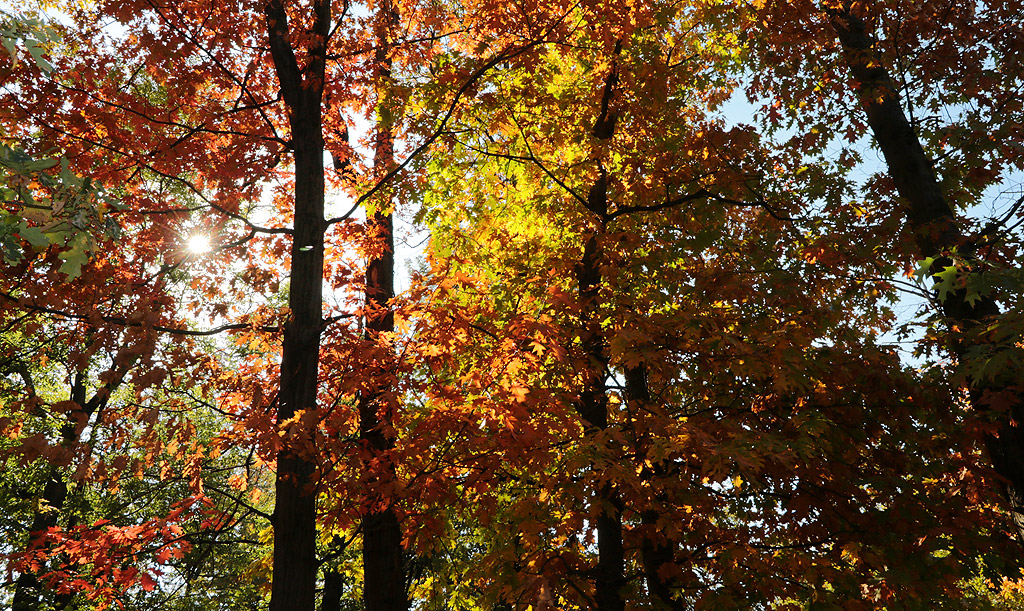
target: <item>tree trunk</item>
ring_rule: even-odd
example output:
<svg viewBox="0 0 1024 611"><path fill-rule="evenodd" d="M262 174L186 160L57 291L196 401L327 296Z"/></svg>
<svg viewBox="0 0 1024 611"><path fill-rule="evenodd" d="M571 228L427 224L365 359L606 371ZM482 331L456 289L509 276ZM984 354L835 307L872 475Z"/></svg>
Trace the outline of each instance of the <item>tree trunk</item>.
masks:
<svg viewBox="0 0 1024 611"><path fill-rule="evenodd" d="M121 384L129 366L125 364L111 382L101 386L90 399L86 400L85 373L77 372L69 397L78 407L70 412L61 428L61 446L70 449L79 441L81 432L92 417L105 406L109 394ZM68 486L62 474L63 469L51 465L48 470L47 480L44 486L39 505L34 511L29 537L59 524L69 492ZM35 573L22 573L15 582L15 588L12 604L12 611L34 611L43 607L43 585ZM71 603L73 596L69 594L57 594L53 602L53 609L64 609ZM29 383L30 391L34 393L33 387Z"/></svg>
<svg viewBox="0 0 1024 611"><path fill-rule="evenodd" d="M944 195L932 165L902 107L897 89L877 53L863 20L852 11L847 2L843 7L830 11L830 20L840 42L844 58L857 84L857 90L861 106L868 118L868 123L888 166L888 171L905 203L907 219L915 235L918 256L925 258L962 246L965 241L954 212ZM995 469L1005 480L1004 486L1014 524L1024 541L1024 431L1014 423L1023 421L1024 413L1018 397L1014 392L1011 412L998 415L998 433L985 437L985 444ZM972 304L966 300L966 291L955 291L941 301L942 312L953 332L958 334L970 331L982 321L1000 315L999 306L991 297L984 297ZM986 409L981 398L985 392L1011 393L1009 388L994 388L975 381L971 383L970 395L976 409ZM949 348L960 360L965 357L970 345L955 339ZM933 267L941 270L953 262L947 258L939 258Z"/></svg>
<svg viewBox="0 0 1024 611"><path fill-rule="evenodd" d="M364 577L364 603L367 611L407 611L409 605L403 561L402 532L395 506L395 499L371 490L368 502L369 509L362 521ZM387 196L382 196L375 202L375 209L367 220L368 230L381 242L379 254L369 260L366 275L365 299L367 307L365 338L378 344L377 349L381 352L372 368L376 375L388 378L389 369L394 368L394 357L389 346L382 345L381 335L394 332L394 318L390 302L394 297L394 248L392 203ZM397 405L393 393L373 382L375 388L359 399L360 436L370 453L372 463L368 466L379 474L376 484L385 486L396 477L395 468L387 455L394 446L392 417ZM378 107L390 104L391 68L389 34L399 17L390 2L384 1L377 16L375 61L377 103ZM380 181L394 167L393 122L389 113L378 113L374 165L375 174Z"/></svg>
<svg viewBox="0 0 1024 611"><path fill-rule="evenodd" d="M51 469L48 480L45 485L39 508L34 510L32 524L30 528L31 537L40 532L57 525L67 496L67 485L56 469ZM12 605L12 611L35 611L44 607L43 600L43 586L35 573L21 573L15 582L15 588ZM69 601L61 601L56 608L64 608Z"/></svg>
<svg viewBox="0 0 1024 611"><path fill-rule="evenodd" d="M645 508L641 513L641 520L645 533L641 543L641 560L648 593L657 608L669 611L683 611L684 607L682 602L674 599L671 593L671 580L662 578L660 573L661 567L675 562L672 543L656 532L659 513ZM625 372L625 397L632 413L642 413L645 405L650 403L651 399L647 379L647 370L643 364L633 368L627 368ZM655 477L664 477L665 469L663 464L657 463L653 467Z"/></svg>
<svg viewBox="0 0 1024 611"><path fill-rule="evenodd" d="M608 428L608 412L606 378L609 362L605 343L596 309L599 287L601 282L600 257L596 236L591 236L585 245L583 257L578 267L579 290L583 308L581 341L587 362L585 386L577 408L591 436ZM596 521L598 552L598 562L594 572L596 606L598 611L622 611L625 607L620 591L626 584L622 519L622 504L613 483L606 481L598 487L595 502L598 512ZM602 175L591 190L589 202L606 207L605 179Z"/></svg>
<svg viewBox="0 0 1024 611"><path fill-rule="evenodd" d="M577 267L578 292L582 309L580 338L586 362L584 386L577 409L589 433L605 431L609 423L606 381L609 359L598 310L599 292L602 281L600 249L598 235L603 229L608 212L607 177L602 165L599 176L588 192L587 207L596 217L597 230L586 241L582 258ZM596 607L598 611L623 611L625 607L621 592L626 583L621 500L612 482L606 481L598 486L595 502L598 512L596 523L598 550L598 561L594 571ZM609 140L614 134L616 115L611 103L618 80L617 66L613 63L602 94L600 111L591 134L600 140ZM621 46L617 43L615 49L616 56Z"/></svg>
<svg viewBox="0 0 1024 611"><path fill-rule="evenodd" d="M343 574L339 572L336 568L331 567L324 570L324 585L321 598L321 602L319 611L341 611L341 604L344 592L344 585L345 579Z"/></svg>
<svg viewBox="0 0 1024 611"><path fill-rule="evenodd" d="M275 490L273 572L270 611L314 611L317 574L316 549L315 465L311 442L311 419L302 417L304 413L316 412L320 335L322 324L322 289L325 221L323 217L325 184L323 170L324 146L321 109L327 38L330 24L330 0L313 0L314 36L308 37L305 68L300 70L292 47L287 15L282 0L271 0L265 9L271 52L284 99L288 109L295 166L294 222L292 238L289 305L292 315L284 328L280 389L277 408L277 426L286 431L278 454Z"/></svg>

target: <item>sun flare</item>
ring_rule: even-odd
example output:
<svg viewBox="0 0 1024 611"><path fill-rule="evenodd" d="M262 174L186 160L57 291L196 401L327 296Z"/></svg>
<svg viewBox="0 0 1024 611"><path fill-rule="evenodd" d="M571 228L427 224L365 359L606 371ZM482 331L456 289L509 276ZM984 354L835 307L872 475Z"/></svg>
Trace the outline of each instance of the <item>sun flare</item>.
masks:
<svg viewBox="0 0 1024 611"><path fill-rule="evenodd" d="M212 250L210 239L207 235L201 234L195 234L190 236L187 243L187 250L193 254L202 254L207 253Z"/></svg>

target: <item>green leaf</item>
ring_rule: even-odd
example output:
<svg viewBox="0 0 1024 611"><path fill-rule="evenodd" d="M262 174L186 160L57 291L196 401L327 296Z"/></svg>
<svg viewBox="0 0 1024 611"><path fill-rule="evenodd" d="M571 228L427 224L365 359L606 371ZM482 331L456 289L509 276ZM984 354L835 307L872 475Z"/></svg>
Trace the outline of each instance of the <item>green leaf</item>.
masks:
<svg viewBox="0 0 1024 611"><path fill-rule="evenodd" d="M958 275L956 266L946 266L943 271L933 274L936 282L933 288L938 294L939 301L944 301L948 295L956 290L955 281Z"/></svg>
<svg viewBox="0 0 1024 611"><path fill-rule="evenodd" d="M60 267L59 271L67 276L69 280L77 278L81 275L81 268L89 259L88 255L89 245L87 236L83 234L78 234L73 238L71 247L58 255L64 262Z"/></svg>
<svg viewBox="0 0 1024 611"><path fill-rule="evenodd" d="M18 169L31 172L45 170L55 166L60 162L56 159L40 159L20 163Z"/></svg>
<svg viewBox="0 0 1024 611"><path fill-rule="evenodd" d="M2 42L3 46L11 57L16 57L16 51L15 38L11 35L9 31L5 30L0 33L2 37Z"/></svg>
<svg viewBox="0 0 1024 611"><path fill-rule="evenodd" d="M38 67L44 72L49 73L54 71L53 67L43 56L44 50L38 41L29 39L30 40L26 40L26 47Z"/></svg>
<svg viewBox="0 0 1024 611"><path fill-rule="evenodd" d="M43 232L39 228L25 225L23 221L17 233L24 239L30 243L33 247L42 248L49 246L51 242Z"/></svg>
<svg viewBox="0 0 1024 611"><path fill-rule="evenodd" d="M935 257L928 257L918 262L918 266L914 273L915 276L918 280L923 282L924 278L928 276L929 271L935 261Z"/></svg>

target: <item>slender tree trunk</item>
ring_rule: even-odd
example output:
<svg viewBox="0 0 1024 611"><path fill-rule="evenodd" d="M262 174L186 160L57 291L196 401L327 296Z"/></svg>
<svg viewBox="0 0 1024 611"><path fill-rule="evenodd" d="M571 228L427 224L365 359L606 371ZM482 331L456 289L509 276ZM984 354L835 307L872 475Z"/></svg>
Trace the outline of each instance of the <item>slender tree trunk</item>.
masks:
<svg viewBox="0 0 1024 611"><path fill-rule="evenodd" d="M323 574L323 586L319 611L341 611L346 581L345 575L338 570L337 560L348 546L348 542L336 534L325 556L321 561Z"/></svg>
<svg viewBox="0 0 1024 611"><path fill-rule="evenodd" d="M67 496L67 484L56 469L51 466L38 507L34 509L29 533L31 538L36 534L58 524L58 520ZM35 573L26 572L19 575L16 581L11 611L33 611L43 607L42 594L42 584ZM71 392L71 400L85 406L83 375L79 374L76 379ZM26 368L24 375L29 390L34 395L34 386ZM62 443L68 446L68 424L62 428Z"/></svg>
<svg viewBox="0 0 1024 611"><path fill-rule="evenodd" d="M924 258L963 246L965 237L942 190L934 169L901 105L897 88L873 46L873 42L864 22L847 4L830 12L831 23L838 37L846 63L856 81L861 106L867 116L869 125L886 161L890 175L905 202L907 219L915 235L918 256ZM981 395L986 392L1012 393L1014 401L1011 411L998 417L998 433L986 437L985 442L995 470L1005 479L1005 490L1014 524L1024 541L1024 430L1014 423L1024 422L1024 410L1016 393L1007 388L994 388L973 382L971 390L972 401L978 409L985 409ZM966 291L955 291L941 301L942 311L950 326L958 328L957 333L968 332L984 320L1000 315L999 305L991 298L983 297L972 304L966 300ZM958 358L965 358L970 345L956 339L949 348ZM940 257L934 267L940 270L953 262Z"/></svg>
<svg viewBox="0 0 1024 611"><path fill-rule="evenodd" d="M291 316L284 329L280 389L277 408L277 426L285 431L282 449L278 452L275 490L273 576L270 611L314 611L317 574L316 549L315 466L310 439L312 423L303 414L316 413L320 334L322 325L323 238L325 233L322 114L321 103L325 65L325 47L330 25L331 0L313 0L314 35L307 39L306 66L300 71L291 43L292 39L283 0L271 0L265 9L272 56L289 115L295 168L294 224L292 237L289 304Z"/></svg>
<svg viewBox="0 0 1024 611"><path fill-rule="evenodd" d="M641 512L641 521L645 531L645 535L641 542L641 560L648 592L657 608L669 611L683 611L684 607L683 603L673 598L671 591L671 580L662 578L660 573L661 567L675 562L672 542L657 533L658 512L646 509ZM625 395L632 412L637 413L651 401L650 392L647 381L647 370L643 364L633 368L627 368L625 372ZM665 471L663 464L655 464L653 476L664 477Z"/></svg>
<svg viewBox="0 0 1024 611"><path fill-rule="evenodd" d="M364 603L367 611L407 611L409 606L403 561L402 533L393 499L370 490L369 510L363 518ZM382 345L382 335L394 332L394 318L390 302L394 296L394 248L392 202L382 195L367 220L368 230L380 241L378 253L369 260L366 275L365 299L367 306L366 339L376 342L382 352L373 368L383 378L388 378L388 369L394 366L390 346ZM394 446L392 417L397 406L395 394L388 389L376 387L360 399L359 408L361 438L371 453L371 467L381 475L376 483L385 485L396 476L394 465L389 463L387 455ZM390 105L391 69L389 35L397 20L397 12L390 2L384 1L379 10L376 32L377 45L375 53L377 102L379 107ZM394 166L393 139L393 120L388 112L378 113L374 166L376 176L381 180Z"/></svg>
<svg viewBox="0 0 1024 611"><path fill-rule="evenodd" d="M85 373L77 373L71 389L70 398L78 407L67 414L67 418L61 429L61 446L70 449L79 442L81 433L89 419L105 405L110 392L121 384L129 366L125 365L110 383L102 386L90 399L86 399ZM68 486L62 474L63 469L51 465L48 470L48 476L41 495L39 507L34 510L30 532L30 536L57 525L62 517L67 517L63 513L69 492ZM43 585L35 573L22 573L16 581L11 611L34 611L43 607ZM52 608L63 609L71 603L72 596L68 594L55 595Z"/></svg>
<svg viewBox="0 0 1024 611"><path fill-rule="evenodd" d="M685 607L682 601L674 599L671 592L671 580L662 578L660 571L663 566L673 564L675 560L672 548L664 539L649 534L641 541L641 559L648 592L658 609L663 609L669 611L683 611ZM641 514L642 524L650 533L657 528L658 514L652 511L646 511Z"/></svg>
<svg viewBox="0 0 1024 611"><path fill-rule="evenodd" d="M601 282L600 257L596 236L591 236L585 245L583 257L578 268L579 290L584 309L581 338L584 352L587 359L587 379L577 408L591 434L605 431L609 425L606 378L609 362L605 343L596 309L597 294ZM603 482L598 488L595 502L598 512L596 523L598 550L598 562L594 572L596 605L598 611L622 611L625 605L620 592L626 583L623 539L622 504L614 485L610 482ZM603 175L591 190L590 202L606 205L605 180Z"/></svg>
<svg viewBox="0 0 1024 611"><path fill-rule="evenodd" d="M53 526L57 526L67 495L67 485L56 470L52 470L44 488L39 508L34 510L32 523L30 529L32 536ZM12 605L12 611L35 611L44 607L43 600L43 585L35 573L21 573L15 582L15 588ZM62 608L67 605L65 600L64 604L59 604L57 608Z"/></svg>
<svg viewBox="0 0 1024 611"><path fill-rule="evenodd" d="M319 611L341 611L341 604L344 592L344 585L345 579L343 574L339 572L336 568L331 567L324 570L324 583Z"/></svg>
<svg viewBox="0 0 1024 611"><path fill-rule="evenodd" d="M586 360L586 378L577 409L589 431L603 432L609 425L606 380L609 364L606 342L601 328L598 310L599 290L602 282L601 257L598 233L603 230L608 211L607 178L604 168L600 166L600 174L588 193L587 207L597 218L598 230L586 240L582 258L577 267L577 276L579 295L583 310L581 316L581 343ZM625 607L621 592L626 583L621 500L613 483L606 481L599 485L595 501L598 511L596 522L598 549L598 562L594 572L596 606L598 611L623 611ZM611 104L618 78L617 67L614 63L605 83L599 115L592 132L598 140L609 140L614 134L616 116ZM615 49L616 56L621 46L617 43Z"/></svg>

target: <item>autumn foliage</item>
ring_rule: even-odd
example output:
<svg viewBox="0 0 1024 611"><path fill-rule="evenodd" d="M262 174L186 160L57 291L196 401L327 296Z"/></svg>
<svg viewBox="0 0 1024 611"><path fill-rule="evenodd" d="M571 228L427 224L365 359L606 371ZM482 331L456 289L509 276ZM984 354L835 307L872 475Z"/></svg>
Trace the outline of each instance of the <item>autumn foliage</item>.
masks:
<svg viewBox="0 0 1024 611"><path fill-rule="evenodd" d="M1018 3L887 0L864 2L562 2L100 0L46 3L36 15L4 15L0 61L0 249L5 258L0 283L0 552L8 567L2 603L15 609L134 608L406 611L410 609L758 609L1009 608L1019 598L1024 502L1020 319L1024 14Z"/></svg>

